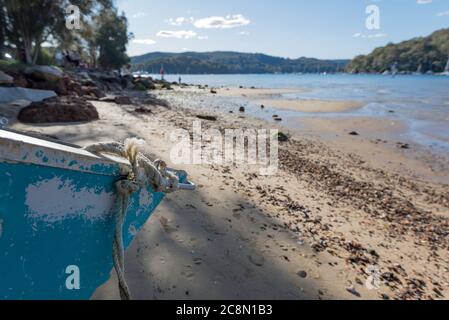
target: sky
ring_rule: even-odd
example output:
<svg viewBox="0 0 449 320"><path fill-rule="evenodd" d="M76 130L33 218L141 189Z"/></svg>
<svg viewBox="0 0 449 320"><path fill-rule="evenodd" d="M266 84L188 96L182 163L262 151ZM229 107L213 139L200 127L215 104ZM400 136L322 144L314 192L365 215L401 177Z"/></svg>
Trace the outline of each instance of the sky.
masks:
<svg viewBox="0 0 449 320"><path fill-rule="evenodd" d="M428 35L436 30L449 27L449 0L115 0L119 10L124 11L129 21L129 30L135 35L128 47L128 54L133 56L155 51L172 52L195 51L231 51L263 53L276 56L295 58L304 56L325 59L349 59L359 54L367 54L375 48L391 42L395 43L415 37Z"/></svg>

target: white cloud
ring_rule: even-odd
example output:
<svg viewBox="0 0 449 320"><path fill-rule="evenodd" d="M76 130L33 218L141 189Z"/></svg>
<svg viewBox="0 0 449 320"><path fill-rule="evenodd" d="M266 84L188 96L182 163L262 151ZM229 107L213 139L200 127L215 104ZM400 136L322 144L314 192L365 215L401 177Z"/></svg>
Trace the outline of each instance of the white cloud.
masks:
<svg viewBox="0 0 449 320"><path fill-rule="evenodd" d="M175 18L172 18L168 19L168 23L173 26L180 26L189 23L193 23L194 19L193 17L188 18L184 17L179 17Z"/></svg>
<svg viewBox="0 0 449 320"><path fill-rule="evenodd" d="M239 13L235 15L229 15L225 17L215 16L199 19L193 22L194 26L201 29L210 29L214 28L221 29L227 29L244 26L248 25L252 22Z"/></svg>
<svg viewBox="0 0 449 320"><path fill-rule="evenodd" d="M207 40L210 38L207 36L198 36L198 39L201 40Z"/></svg>
<svg viewBox="0 0 449 320"><path fill-rule="evenodd" d="M440 17L443 16L448 16L449 15L449 11L444 11L446 12L441 12L436 15Z"/></svg>
<svg viewBox="0 0 449 320"><path fill-rule="evenodd" d="M168 38L187 39L190 39L196 37L197 34L193 31L189 30L169 31L166 30L162 30L157 33L158 38L159 37Z"/></svg>
<svg viewBox="0 0 449 320"><path fill-rule="evenodd" d="M134 39L133 38L132 43L138 44L151 45L157 44L155 43L157 42L151 39Z"/></svg>
<svg viewBox="0 0 449 320"><path fill-rule="evenodd" d="M239 35L244 36L249 36L250 34L250 32L243 31L239 33Z"/></svg>
<svg viewBox="0 0 449 320"><path fill-rule="evenodd" d="M417 4L423 5L432 3L432 0L417 0Z"/></svg>
<svg viewBox="0 0 449 320"><path fill-rule="evenodd" d="M136 18L134 19L145 17L147 16L147 14L143 12L139 12L137 13L133 15L132 14L132 18Z"/></svg>

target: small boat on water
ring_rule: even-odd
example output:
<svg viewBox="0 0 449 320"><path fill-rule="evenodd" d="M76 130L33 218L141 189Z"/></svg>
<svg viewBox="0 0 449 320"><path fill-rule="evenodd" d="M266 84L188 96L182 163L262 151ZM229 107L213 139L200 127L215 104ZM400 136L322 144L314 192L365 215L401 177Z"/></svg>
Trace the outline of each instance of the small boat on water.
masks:
<svg viewBox="0 0 449 320"><path fill-rule="evenodd" d="M421 75L423 74L422 69L422 64L419 64L418 68L417 68L416 72L411 73L414 75Z"/></svg>
<svg viewBox="0 0 449 320"><path fill-rule="evenodd" d="M399 72L398 67L398 62L396 62L392 65L391 69L391 73L394 78L398 73Z"/></svg>
<svg viewBox="0 0 449 320"><path fill-rule="evenodd" d="M444 70L444 71L440 74L444 76L449 76L449 57Z"/></svg>
<svg viewBox="0 0 449 320"><path fill-rule="evenodd" d="M128 247L166 194L149 185L130 193L123 215L122 228L116 228L119 211L117 184L127 180L133 169L129 160L113 154L94 154L80 147L0 129L0 299L53 299L64 300L89 299L98 287L108 280L115 261L117 232L122 238L123 250ZM194 185L188 182L186 172L167 169L177 180L177 189L194 190Z"/></svg>

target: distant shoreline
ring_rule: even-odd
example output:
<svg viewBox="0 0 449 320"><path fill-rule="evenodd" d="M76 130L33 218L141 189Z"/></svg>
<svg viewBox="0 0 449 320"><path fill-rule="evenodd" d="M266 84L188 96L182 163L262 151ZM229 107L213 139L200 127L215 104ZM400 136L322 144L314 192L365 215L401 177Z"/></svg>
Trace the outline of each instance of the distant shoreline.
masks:
<svg viewBox="0 0 449 320"><path fill-rule="evenodd" d="M339 75L362 76L388 76L392 77L392 74L374 73L357 73L341 72L336 73L167 73L164 75L165 77L180 76L247 76L270 75L276 76L289 75L299 75L297 76L306 75ZM439 73L427 74L403 73L399 73L393 76L410 76L447 77L449 78L449 74L443 74ZM137 77L146 77L159 78L162 76L159 74L139 72L133 72L133 75Z"/></svg>
<svg viewBox="0 0 449 320"><path fill-rule="evenodd" d="M421 78L413 75L394 78L390 76L373 75L356 77L350 75L320 76L319 75L299 77L288 75L284 77L253 75L229 76L225 77L217 75L205 76L183 76L183 81L195 84L181 87L173 86L174 90L184 92L187 105L192 104L201 105L204 110L215 109L225 113L230 112L237 113L240 106L246 107L245 115L272 122L280 121L283 125L291 129L302 126L298 120L320 116L335 120L330 125L339 125L338 121L344 117L382 120L382 124L386 124L377 134L375 128L368 130L366 126L370 127L371 121L348 123L348 128L358 132L364 131L375 139L379 138L417 144L443 155L449 150L449 134L446 117L447 103L439 98L439 94L448 84L444 77ZM395 129L388 135L390 125L395 128L402 128L398 131ZM177 101L174 104L180 104L185 102ZM415 90L425 88L429 89L419 91ZM416 111L421 115L417 118Z"/></svg>

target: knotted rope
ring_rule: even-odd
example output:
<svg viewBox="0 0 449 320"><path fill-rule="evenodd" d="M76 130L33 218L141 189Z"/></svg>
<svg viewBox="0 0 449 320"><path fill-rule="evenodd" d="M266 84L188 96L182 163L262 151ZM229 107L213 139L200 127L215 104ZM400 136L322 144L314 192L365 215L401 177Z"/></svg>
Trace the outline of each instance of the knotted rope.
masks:
<svg viewBox="0 0 449 320"><path fill-rule="evenodd" d="M118 194L118 204L119 208L115 223L115 231L113 245L113 257L114 267L118 277L120 296L122 300L131 300L131 294L125 278L124 250L123 237L123 226L126 218L126 214L129 203L130 196L141 189L151 186L157 192L171 193L178 189L179 181L178 177L174 174L166 170L166 165L162 160L157 160L153 162L143 153L142 148L144 141L136 139L126 139L124 145L116 142L108 143L100 143L91 145L84 148L87 151L100 156L103 153L113 154L127 159L131 163L132 172L125 180L121 180L116 183L116 187Z"/></svg>

